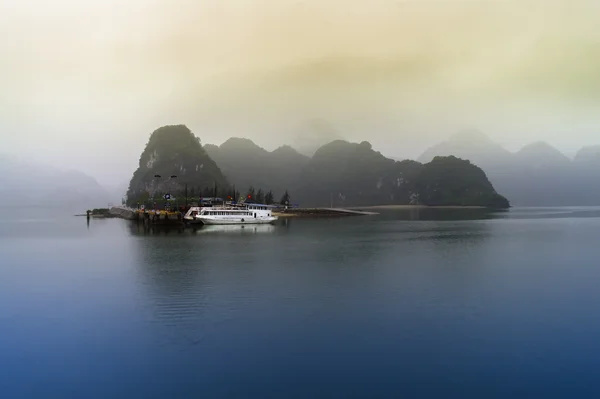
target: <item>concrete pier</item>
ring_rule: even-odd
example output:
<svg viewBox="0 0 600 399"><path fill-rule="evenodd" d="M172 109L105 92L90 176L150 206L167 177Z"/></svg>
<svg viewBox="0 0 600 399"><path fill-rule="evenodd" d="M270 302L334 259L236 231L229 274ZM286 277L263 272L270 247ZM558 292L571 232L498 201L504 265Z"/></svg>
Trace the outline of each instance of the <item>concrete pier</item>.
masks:
<svg viewBox="0 0 600 399"><path fill-rule="evenodd" d="M116 207L111 207L109 211L109 214L113 216L129 220L136 220L137 218L137 210L135 209L123 206L118 206Z"/></svg>
<svg viewBox="0 0 600 399"><path fill-rule="evenodd" d="M181 212L175 211L171 212L163 210L140 210L123 206L112 207L109 212L113 216L128 220L136 221L151 224L175 225L179 224L183 224L184 220Z"/></svg>

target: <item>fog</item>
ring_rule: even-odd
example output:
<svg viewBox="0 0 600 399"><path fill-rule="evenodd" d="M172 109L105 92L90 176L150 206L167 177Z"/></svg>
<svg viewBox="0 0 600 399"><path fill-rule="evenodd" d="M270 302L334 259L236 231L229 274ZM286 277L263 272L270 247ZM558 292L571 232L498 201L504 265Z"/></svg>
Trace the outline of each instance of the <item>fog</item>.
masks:
<svg viewBox="0 0 600 399"><path fill-rule="evenodd" d="M428 147L463 128L477 128L513 151L532 141L545 140L570 156L584 145L600 144L600 73L600 3L596 1L491 1L413 0L401 1L173 0L83 1L79 0L21 1L0 0L0 147L0 152L35 158L61 168L76 168L97 178L103 184L114 185L129 180L151 131L165 124L186 124L205 143L219 144L231 136L248 137L269 150L290 141L290 135L307 119L323 118L336 127L344 138L356 141L369 140L375 149L393 158L415 158Z"/></svg>

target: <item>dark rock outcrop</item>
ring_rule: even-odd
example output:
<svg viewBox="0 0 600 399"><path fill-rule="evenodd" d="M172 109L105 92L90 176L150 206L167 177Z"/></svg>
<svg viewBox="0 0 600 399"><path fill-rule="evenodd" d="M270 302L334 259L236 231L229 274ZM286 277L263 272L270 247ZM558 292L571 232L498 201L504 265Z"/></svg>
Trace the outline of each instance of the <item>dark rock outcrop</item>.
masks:
<svg viewBox="0 0 600 399"><path fill-rule="evenodd" d="M229 183L217 165L204 150L198 138L184 125L162 126L153 132L140 158L139 165L130 182L127 195L128 203L145 202L151 199L160 199L165 192L175 196L182 196L186 183L190 190L198 192L205 190L211 190L215 185L224 193L229 190Z"/></svg>

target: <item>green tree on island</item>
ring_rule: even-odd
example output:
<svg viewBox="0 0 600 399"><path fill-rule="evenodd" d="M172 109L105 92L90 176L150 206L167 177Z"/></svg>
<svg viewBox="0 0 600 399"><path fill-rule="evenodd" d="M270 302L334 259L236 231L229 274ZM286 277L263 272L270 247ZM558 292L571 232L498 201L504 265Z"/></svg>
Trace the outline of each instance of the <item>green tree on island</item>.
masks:
<svg viewBox="0 0 600 399"><path fill-rule="evenodd" d="M265 199L265 197L264 193L262 189L259 189L256 194L256 201L254 201L261 204L264 203Z"/></svg>
<svg viewBox="0 0 600 399"><path fill-rule="evenodd" d="M285 205L289 205L290 197L289 192L288 194L287 188L286 190L280 201L280 204Z"/></svg>
<svg viewBox="0 0 600 399"><path fill-rule="evenodd" d="M265 199L264 203L268 205L271 205L274 201L274 196L271 190L265 195Z"/></svg>

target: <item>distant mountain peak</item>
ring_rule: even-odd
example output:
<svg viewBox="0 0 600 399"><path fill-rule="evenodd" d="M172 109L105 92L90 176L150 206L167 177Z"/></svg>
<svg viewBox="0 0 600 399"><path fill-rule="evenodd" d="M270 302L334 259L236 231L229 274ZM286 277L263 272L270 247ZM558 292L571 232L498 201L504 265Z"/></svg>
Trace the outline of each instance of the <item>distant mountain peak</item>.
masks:
<svg viewBox="0 0 600 399"><path fill-rule="evenodd" d="M289 145L283 145L279 147L272 151L272 154L277 155L283 155L300 156L304 156L301 154L295 149Z"/></svg>
<svg viewBox="0 0 600 399"><path fill-rule="evenodd" d="M294 148L289 145L285 144L281 146L280 146L276 149L273 151L290 151L297 152Z"/></svg>
<svg viewBox="0 0 600 399"><path fill-rule="evenodd" d="M251 186L257 189L261 189L265 192L271 190L279 196L294 183L303 167L310 159L306 156L301 154L289 145L282 146L271 152L257 145L251 140L245 138L233 137L224 142L220 147L209 145L204 146L209 156L213 158L230 182L240 189L245 190Z"/></svg>
<svg viewBox="0 0 600 399"><path fill-rule="evenodd" d="M211 154L219 150L219 146L218 145L207 143L209 144L205 144L202 146L207 153L209 153L210 156L212 156Z"/></svg>
<svg viewBox="0 0 600 399"><path fill-rule="evenodd" d="M574 158L574 162L592 162L596 163L600 162L600 145L595 145L591 146L586 146L581 148L577 153Z"/></svg>
<svg viewBox="0 0 600 399"><path fill-rule="evenodd" d="M555 150L555 148L553 147L548 143L544 141L539 140L530 143L522 147L521 151L526 150L544 150L542 151L551 150Z"/></svg>
<svg viewBox="0 0 600 399"><path fill-rule="evenodd" d="M427 149L417 160L424 163L431 161L436 156L448 156L452 155L462 159L468 159L480 166L492 163L503 162L512 155L509 151L494 141L487 135L476 129L471 128L458 131L445 141L439 143Z"/></svg>
<svg viewBox="0 0 600 399"><path fill-rule="evenodd" d="M566 163L570 162L569 158L557 149L546 142L542 141L537 141L526 145L517 152L517 156L530 158L536 158L542 160L546 162L551 161L565 162Z"/></svg>
<svg viewBox="0 0 600 399"><path fill-rule="evenodd" d="M247 138L235 137L231 137L221 144L220 149L235 148L246 148L259 149L263 150L263 148L259 146L251 140Z"/></svg>
<svg viewBox="0 0 600 399"><path fill-rule="evenodd" d="M456 142L475 143L481 143L496 144L490 137L481 131L475 128L469 128L467 129L462 129L451 135L448 141Z"/></svg>
<svg viewBox="0 0 600 399"><path fill-rule="evenodd" d="M322 146L333 141L342 139L342 137L338 130L329 122L322 118L314 118L304 122L297 128L293 134L292 143L292 147L296 149L299 152L306 155L311 156Z"/></svg>

